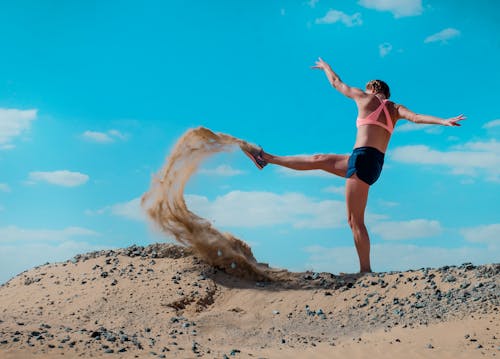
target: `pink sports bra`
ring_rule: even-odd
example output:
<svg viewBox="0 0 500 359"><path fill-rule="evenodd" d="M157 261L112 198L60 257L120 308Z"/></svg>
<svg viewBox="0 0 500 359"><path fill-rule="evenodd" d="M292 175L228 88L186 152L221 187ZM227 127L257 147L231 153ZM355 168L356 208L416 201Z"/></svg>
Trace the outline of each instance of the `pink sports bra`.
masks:
<svg viewBox="0 0 500 359"><path fill-rule="evenodd" d="M388 110L385 105L388 100L387 99L383 100L377 97L381 102L378 108L371 113L365 118L357 118L356 125L357 127L365 125L375 125L380 126L387 130L391 135L394 129L392 120ZM385 112L386 123L381 122L377 120L382 110Z"/></svg>

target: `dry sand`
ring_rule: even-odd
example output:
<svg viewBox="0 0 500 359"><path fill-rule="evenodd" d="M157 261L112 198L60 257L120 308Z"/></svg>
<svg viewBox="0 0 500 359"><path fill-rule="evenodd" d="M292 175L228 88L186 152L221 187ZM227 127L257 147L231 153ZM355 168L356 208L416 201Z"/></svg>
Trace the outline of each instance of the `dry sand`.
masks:
<svg viewBox="0 0 500 359"><path fill-rule="evenodd" d="M162 244L145 247L131 247L117 251L102 251L78 256L64 263L47 264L22 273L0 287L0 358L88 358L92 357L149 358L346 358L479 358L500 356L500 264L475 267L469 263L458 267L363 275L335 275L327 273L292 273L278 270L272 281L264 282L238 278L203 262L192 254L192 250L173 245Z"/></svg>

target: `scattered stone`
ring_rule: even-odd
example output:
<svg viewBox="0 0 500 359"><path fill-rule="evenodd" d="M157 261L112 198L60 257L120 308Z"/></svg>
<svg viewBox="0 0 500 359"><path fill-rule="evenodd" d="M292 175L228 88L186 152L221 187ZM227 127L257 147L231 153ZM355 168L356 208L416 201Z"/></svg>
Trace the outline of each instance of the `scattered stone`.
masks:
<svg viewBox="0 0 500 359"><path fill-rule="evenodd" d="M237 353L241 353L242 352L238 349L232 349L230 353L231 356L235 356Z"/></svg>

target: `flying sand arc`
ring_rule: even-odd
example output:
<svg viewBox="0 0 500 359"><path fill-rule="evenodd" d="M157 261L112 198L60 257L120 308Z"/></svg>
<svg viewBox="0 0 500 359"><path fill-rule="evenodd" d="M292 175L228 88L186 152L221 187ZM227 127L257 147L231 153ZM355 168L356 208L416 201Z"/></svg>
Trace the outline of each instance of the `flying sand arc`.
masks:
<svg viewBox="0 0 500 359"><path fill-rule="evenodd" d="M274 271L266 265L257 263L249 245L229 233L223 233L218 230L207 220L190 211L187 207L184 198L184 191L186 183L204 160L217 153L231 151L238 146L244 150L255 146L245 141L223 133L215 133L205 127L199 127L187 131L177 142L160 172L153 177L150 189L142 196L141 203L151 220L164 232L173 237L182 244L193 248L199 257L211 265L222 269L231 274L241 277L258 280L270 280Z"/></svg>

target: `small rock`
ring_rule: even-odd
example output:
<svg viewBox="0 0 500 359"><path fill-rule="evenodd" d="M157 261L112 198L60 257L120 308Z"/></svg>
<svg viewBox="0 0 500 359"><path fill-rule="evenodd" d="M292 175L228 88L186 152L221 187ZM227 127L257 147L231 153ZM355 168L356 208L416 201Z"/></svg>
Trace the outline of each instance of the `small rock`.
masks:
<svg viewBox="0 0 500 359"><path fill-rule="evenodd" d="M427 345L428 350L429 349L433 349L435 347L430 343L428 344Z"/></svg>
<svg viewBox="0 0 500 359"><path fill-rule="evenodd" d="M230 353L231 356L235 356L236 354L242 352L238 349L232 349Z"/></svg>

